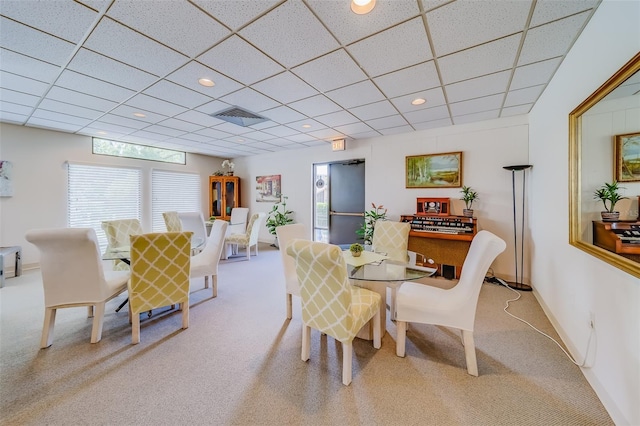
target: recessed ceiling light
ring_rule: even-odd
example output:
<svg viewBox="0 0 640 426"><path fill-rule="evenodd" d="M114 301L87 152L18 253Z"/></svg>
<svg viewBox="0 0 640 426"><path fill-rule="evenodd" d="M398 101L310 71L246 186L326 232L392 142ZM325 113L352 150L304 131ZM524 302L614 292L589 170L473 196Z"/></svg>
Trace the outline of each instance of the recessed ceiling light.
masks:
<svg viewBox="0 0 640 426"><path fill-rule="evenodd" d="M375 6L377 0L351 0L351 9L354 13L359 14L366 14L370 12Z"/></svg>
<svg viewBox="0 0 640 426"><path fill-rule="evenodd" d="M108 133L104 131L97 131L96 133L100 135L105 135Z"/></svg>
<svg viewBox="0 0 640 426"><path fill-rule="evenodd" d="M212 87L216 84L211 80L206 78L200 78L198 81L200 85L207 87Z"/></svg>
<svg viewBox="0 0 640 426"><path fill-rule="evenodd" d="M426 101L425 99L421 98L417 98L411 101L412 105L420 105L425 103Z"/></svg>
<svg viewBox="0 0 640 426"><path fill-rule="evenodd" d="M311 125L309 124L305 124L301 126L304 128L311 128Z"/></svg>
<svg viewBox="0 0 640 426"><path fill-rule="evenodd" d="M245 140L240 138L236 140L239 142L244 142Z"/></svg>
<svg viewBox="0 0 640 426"><path fill-rule="evenodd" d="M136 112L138 113L133 113L134 116L139 117L146 117L146 115L142 113Z"/></svg>

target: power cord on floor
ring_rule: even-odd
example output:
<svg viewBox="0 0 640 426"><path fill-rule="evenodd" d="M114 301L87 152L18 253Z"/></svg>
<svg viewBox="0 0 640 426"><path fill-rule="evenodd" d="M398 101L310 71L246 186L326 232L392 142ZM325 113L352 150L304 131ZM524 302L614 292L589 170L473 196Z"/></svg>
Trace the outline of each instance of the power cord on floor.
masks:
<svg viewBox="0 0 640 426"><path fill-rule="evenodd" d="M506 287L518 296L505 302L504 312L513 318L527 325L540 334L546 337L552 341L561 349L571 362L580 367L586 367L586 362L588 358L588 354L590 347L592 337L595 329L591 328L583 362L579 363L553 338L540 330L527 321L508 312L509 304L518 300L521 298L521 294L513 288L509 286L507 282L499 278L495 277L492 272L485 278L486 282L497 284Z"/></svg>

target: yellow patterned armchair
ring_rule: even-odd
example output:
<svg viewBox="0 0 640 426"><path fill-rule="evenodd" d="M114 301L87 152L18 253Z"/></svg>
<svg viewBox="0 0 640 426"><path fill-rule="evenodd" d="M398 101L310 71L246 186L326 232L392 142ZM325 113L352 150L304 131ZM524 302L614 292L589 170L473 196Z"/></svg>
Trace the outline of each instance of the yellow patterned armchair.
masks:
<svg viewBox="0 0 640 426"><path fill-rule="evenodd" d="M131 236L131 278L128 285L129 301L132 324L132 344L140 343L140 313L161 307L178 304L182 310L182 328L186 329L189 325L189 302L191 246L192 231L178 233L154 233Z"/></svg>
<svg viewBox="0 0 640 426"><path fill-rule="evenodd" d="M352 378L352 342L357 333L369 320L374 319L374 346L377 350L381 346L380 295L372 291L351 285L348 280L346 264L341 250L338 246L298 239L294 239L287 247L287 253L294 258L300 287L303 326L301 359L306 362L310 356L310 343L311 327L332 337L342 343L343 357L343 365L342 380L344 385L350 385Z"/></svg>

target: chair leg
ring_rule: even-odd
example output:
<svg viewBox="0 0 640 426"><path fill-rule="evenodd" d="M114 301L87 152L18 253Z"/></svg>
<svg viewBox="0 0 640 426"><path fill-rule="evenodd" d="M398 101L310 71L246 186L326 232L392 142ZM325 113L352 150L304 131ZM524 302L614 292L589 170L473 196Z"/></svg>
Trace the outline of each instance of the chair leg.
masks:
<svg viewBox="0 0 640 426"><path fill-rule="evenodd" d="M94 306L94 317L93 321L91 339L91 343L96 343L100 341L103 327L105 307L105 302L101 302Z"/></svg>
<svg viewBox="0 0 640 426"><path fill-rule="evenodd" d="M382 332L380 311L379 308L373 318L373 342L374 348L379 349L381 346L381 338Z"/></svg>
<svg viewBox="0 0 640 426"><path fill-rule="evenodd" d="M246 256L247 260L250 260L251 254L251 247L248 243L246 246Z"/></svg>
<svg viewBox="0 0 640 426"><path fill-rule="evenodd" d="M132 344L139 344L140 342L140 318L139 313L132 313L132 322L131 320L132 326Z"/></svg>
<svg viewBox="0 0 640 426"><path fill-rule="evenodd" d="M306 362L310 356L310 344L311 328L305 324L303 324L302 331L302 344L301 359Z"/></svg>
<svg viewBox="0 0 640 426"><path fill-rule="evenodd" d="M209 281L208 276L205 276L204 279L204 287L205 289L209 288Z"/></svg>
<svg viewBox="0 0 640 426"><path fill-rule="evenodd" d="M258 244L257 241L254 247L255 247L255 255L257 258L258 254Z"/></svg>
<svg viewBox="0 0 640 426"><path fill-rule="evenodd" d="M395 304L397 288L396 287L392 287L390 293L390 302L389 307L390 305L390 319L395 321L396 317L396 308Z"/></svg>
<svg viewBox="0 0 640 426"><path fill-rule="evenodd" d="M478 371L474 340L472 331L462 330L463 337L465 354L468 373L473 376L478 376Z"/></svg>
<svg viewBox="0 0 640 426"><path fill-rule="evenodd" d="M57 310L54 308L45 308L45 315L42 334L40 348L46 348L52 345L54 328L56 313Z"/></svg>
<svg viewBox="0 0 640 426"><path fill-rule="evenodd" d="M211 276L212 280L212 296L213 298L217 297L218 287L218 279L217 275L213 275Z"/></svg>
<svg viewBox="0 0 640 426"><path fill-rule="evenodd" d="M88 313L87 311L87 317L90 318L94 316L94 309L93 305L91 305L87 306Z"/></svg>
<svg viewBox="0 0 640 426"><path fill-rule="evenodd" d="M189 304L188 300L185 302L180 303L180 305L182 309L182 329L187 329L189 326Z"/></svg>
<svg viewBox="0 0 640 426"><path fill-rule="evenodd" d="M223 249L221 255L223 260L227 260L228 258L228 250L230 250L231 245L228 243L224 243Z"/></svg>
<svg viewBox="0 0 640 426"><path fill-rule="evenodd" d="M396 321L397 332L396 351L396 355L400 357L404 357L405 355L406 331L407 325L405 321Z"/></svg>
<svg viewBox="0 0 640 426"><path fill-rule="evenodd" d="M286 293L286 299L287 319L291 319L292 317L292 294L290 293Z"/></svg>
<svg viewBox="0 0 640 426"><path fill-rule="evenodd" d="M352 342L342 342L343 356L343 365L342 380L343 384L348 386L352 380L352 359L353 349Z"/></svg>

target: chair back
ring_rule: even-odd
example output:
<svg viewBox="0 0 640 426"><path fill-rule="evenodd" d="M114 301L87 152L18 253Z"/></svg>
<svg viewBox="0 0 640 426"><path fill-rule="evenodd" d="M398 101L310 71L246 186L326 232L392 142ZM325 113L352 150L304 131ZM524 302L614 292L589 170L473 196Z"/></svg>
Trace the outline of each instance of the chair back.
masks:
<svg viewBox="0 0 640 426"><path fill-rule="evenodd" d="M358 330L353 331L353 319L351 315L351 286L348 280L346 264L341 249L337 246L318 242L296 239L289 243L286 250L288 255L292 256L296 264L296 271L300 286L302 317L304 324L327 334L342 342L351 341Z"/></svg>
<svg viewBox="0 0 640 426"><path fill-rule="evenodd" d="M224 244L225 235L229 224L223 220L217 220L213 222L212 228L208 237L206 245L200 253L192 257L191 262L191 277L199 277L207 275L217 275L218 271L218 266L221 256Z"/></svg>
<svg viewBox="0 0 640 426"><path fill-rule="evenodd" d="M182 231L189 231L193 233L194 242L203 243L207 240L207 232L206 227L202 213L198 212L179 212L178 215L182 227Z"/></svg>
<svg viewBox="0 0 640 426"><path fill-rule="evenodd" d="M295 224L291 224L279 226L275 228L280 251L287 293L293 294L299 297L300 293L300 286L298 280L294 258L288 255L286 250L289 243L295 239L309 239L304 225L297 223Z"/></svg>
<svg viewBox="0 0 640 426"><path fill-rule="evenodd" d="M474 322L476 309L482 284L489 268L498 255L506 249L506 242L489 231L481 230L473 239L463 265L459 281L455 286L447 291L447 304L451 311L455 311L456 321L458 328L472 330Z"/></svg>
<svg viewBox="0 0 640 426"><path fill-rule="evenodd" d="M177 211L170 211L168 212L164 212L162 213L166 227L167 232L182 232L182 226Z"/></svg>
<svg viewBox="0 0 640 426"><path fill-rule="evenodd" d="M245 208L236 207L231 210L231 214L229 222L228 234L235 233L246 233L248 215L249 209Z"/></svg>
<svg viewBox="0 0 640 426"><path fill-rule="evenodd" d="M134 314L173 304L188 302L189 291L190 261L191 242L192 232L182 232L178 233L154 233L131 236L131 278L129 284L129 301L131 313Z"/></svg>
<svg viewBox="0 0 640 426"><path fill-rule="evenodd" d="M247 227L248 246L252 246L258 243L259 231L263 221L267 213L261 212L252 215L248 224Z"/></svg>
<svg viewBox="0 0 640 426"><path fill-rule="evenodd" d="M44 290L45 306L50 307L65 304L89 304L101 301L108 297L102 261L96 234L92 228L61 228L57 229L37 229L28 231L25 236L26 240L35 245L40 253L40 266Z"/></svg>
<svg viewBox="0 0 640 426"><path fill-rule="evenodd" d="M138 235L143 233L143 232L139 219L122 219L118 220L103 221L102 226L107 238L109 248L126 247L130 245L130 235Z"/></svg>
<svg viewBox="0 0 640 426"><path fill-rule="evenodd" d="M409 233L412 225L408 222L399 222L383 220L384 221L376 221L372 241L372 250L376 252L384 252L391 259L403 262L407 262L409 258L407 252Z"/></svg>

